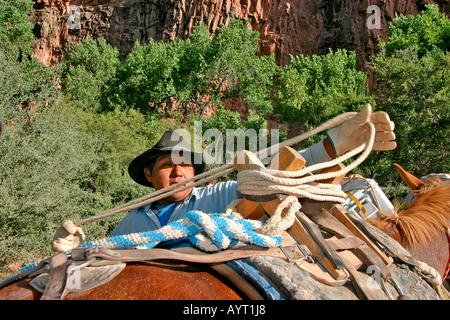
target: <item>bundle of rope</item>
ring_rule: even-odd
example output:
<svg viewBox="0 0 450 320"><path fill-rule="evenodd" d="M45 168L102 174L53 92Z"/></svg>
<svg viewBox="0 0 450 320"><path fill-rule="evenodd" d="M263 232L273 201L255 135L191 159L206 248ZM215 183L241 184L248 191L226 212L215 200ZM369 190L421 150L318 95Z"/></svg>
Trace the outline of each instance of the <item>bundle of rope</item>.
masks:
<svg viewBox="0 0 450 320"><path fill-rule="evenodd" d="M264 247L275 247L281 244L281 236L267 236L256 231L264 226L262 222L254 220L240 219L234 215L216 214L208 214L198 211L189 211L184 219L175 221L157 230L153 231L116 236L94 241L80 246L85 247L95 246L113 249L123 249L127 248L148 249L155 247L158 243L167 241L187 238L193 246L205 251L210 252L237 246L241 242L253 244Z"/></svg>
<svg viewBox="0 0 450 320"><path fill-rule="evenodd" d="M346 175L350 171L355 168L367 158L372 149L375 137L375 127L370 122L370 134L366 142L357 148L333 160L317 164L295 171L286 171L263 168L256 170L244 170L238 173L237 177L238 185L238 190L245 195L267 195L279 193L298 197L299 198L306 198L318 201L328 201L338 203L344 203L347 196L341 189L340 184L323 183L317 182L319 181ZM341 164L358 153L362 153L359 157L349 165L337 171L320 174L313 174L314 172Z"/></svg>

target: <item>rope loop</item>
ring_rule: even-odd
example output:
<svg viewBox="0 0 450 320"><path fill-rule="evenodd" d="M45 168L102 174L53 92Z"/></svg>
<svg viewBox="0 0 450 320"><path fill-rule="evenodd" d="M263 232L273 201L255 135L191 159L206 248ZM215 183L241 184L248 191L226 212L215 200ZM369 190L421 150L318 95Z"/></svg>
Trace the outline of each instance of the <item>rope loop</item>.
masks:
<svg viewBox="0 0 450 320"><path fill-rule="evenodd" d="M366 141L358 147L332 160L314 165L294 171L288 171L268 169L252 170L244 170L238 173L237 177L238 185L238 190L245 195L267 195L279 193L285 194L302 198L307 198L318 201L329 201L337 203L344 203L347 196L347 194L341 190L341 186L329 183L320 183L319 181L347 175L346 174L355 168L365 160L372 150L375 138L375 128L372 123L368 123L370 134ZM314 172L340 164L359 153L361 154L357 159L347 166L333 172L313 174Z"/></svg>

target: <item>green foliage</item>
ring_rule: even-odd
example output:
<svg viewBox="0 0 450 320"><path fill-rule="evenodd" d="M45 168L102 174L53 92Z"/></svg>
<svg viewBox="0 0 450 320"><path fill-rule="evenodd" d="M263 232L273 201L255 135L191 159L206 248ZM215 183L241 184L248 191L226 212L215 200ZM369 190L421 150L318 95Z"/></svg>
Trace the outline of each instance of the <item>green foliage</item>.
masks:
<svg viewBox="0 0 450 320"><path fill-rule="evenodd" d="M439 55L439 53L448 51L450 44L450 22L444 13L440 13L437 5L425 4L426 10L416 16L412 15L406 17L402 14L398 16L388 25L389 41L381 43L380 48L385 49L385 56L389 57L393 55L397 52L405 49L417 51L418 57Z"/></svg>
<svg viewBox="0 0 450 320"><path fill-rule="evenodd" d="M176 101L182 105L185 113L202 114L212 104L220 107L222 98L240 97L252 107L261 115L271 111L270 86L277 69L273 56L267 57L260 57L256 55L258 48L258 33L250 30L245 23L236 19L232 19L228 27L218 28L217 33L211 36L205 24L198 25L190 36L188 40L178 40L168 43L157 42L150 40L148 44L142 45L137 41L133 50L119 69L115 84L111 86L114 90L107 94L110 109L129 107L138 109L147 113L159 107L163 103L170 103Z"/></svg>
<svg viewBox="0 0 450 320"><path fill-rule="evenodd" d="M356 69L356 53L339 50L333 53L330 49L328 54L320 56L315 55L309 56L301 55L297 57L291 56L291 62L281 70L280 79L280 88L277 97L279 101L277 111L283 114L283 120L293 123L303 123L306 132L339 114L350 111L359 111L366 102L374 105L374 100L368 94L366 75Z"/></svg>
<svg viewBox="0 0 450 320"><path fill-rule="evenodd" d="M98 114L75 107L69 102L57 100L37 115L32 116L26 130L18 125L6 127L0 142L0 200L0 257L0 272L13 263L23 264L33 262L36 257L51 255L50 247L53 235L62 222L67 219L78 221L142 196L151 190L134 183L128 176L127 167L132 158L157 142L165 127L156 119L147 122L143 115L134 110L102 114ZM124 214L83 226L90 240L107 237ZM19 122L24 116L25 111L8 112L6 108L0 110L0 117L4 123Z"/></svg>
<svg viewBox="0 0 450 320"><path fill-rule="evenodd" d="M449 20L445 15L438 12L436 6L427 6L427 10L414 17L405 18L401 16L394 19L389 29L391 34L389 40L383 44L384 50L373 60L373 68L378 77L379 103L380 109L387 111L396 125L396 131L398 147L392 152L385 154L386 169L392 169L392 162L397 162L417 176L421 176L433 172L450 172L450 167L448 143L450 139L450 124L448 103L450 96L449 84L450 78L450 58L448 37L450 25ZM380 180L388 182L399 177L390 177L389 172L381 169L379 173ZM403 42L398 35L403 33L406 37Z"/></svg>
<svg viewBox="0 0 450 320"><path fill-rule="evenodd" d="M8 108L15 109L24 107L32 102L38 105L43 105L48 100L57 94L54 85L53 76L58 67L52 68L46 67L35 60L29 61L28 59L18 63L15 57L8 52L0 50L0 84L0 108Z"/></svg>
<svg viewBox="0 0 450 320"><path fill-rule="evenodd" d="M33 1L29 0L20 0L14 1L0 0L0 108L9 108L13 109L22 108L26 108L31 102L38 106L44 103L55 94L53 79L53 74L56 68L47 68L35 60L30 58L32 50L32 40L34 39L32 31L33 25L29 22L28 17L33 8Z"/></svg>
<svg viewBox="0 0 450 320"><path fill-rule="evenodd" d="M209 66L208 71L212 83L220 84L215 88L220 92L222 84L226 84L225 92L221 92L226 97L240 97L252 107L258 114L263 115L272 111L272 107L269 93L271 88L273 78L278 69L275 63L274 55L258 57L257 54L258 49L259 33L249 29L246 22L235 19L232 19L228 27L219 28L211 43L211 53L209 59Z"/></svg>
<svg viewBox="0 0 450 320"><path fill-rule="evenodd" d="M0 141L0 164L1 168L0 201L1 222L0 250L2 258L1 265L13 262L21 263L30 259L30 255L40 256L45 253L49 253L49 246L52 236L64 217L74 217L78 218L84 213L92 212L94 201L98 199L95 194L81 189L79 185L89 180L89 176L95 172L96 167L92 161L89 151L85 149L76 130L72 115L66 111L56 113L53 108L48 108L38 115L31 118L32 123L26 131L20 126L7 127ZM2 108L0 117L7 123L20 121L25 111L6 114Z"/></svg>
<svg viewBox="0 0 450 320"><path fill-rule="evenodd" d="M25 58L32 53L32 48L31 44L34 39L32 31L33 25L29 22L28 17L33 9L33 0L0 0L0 51L8 51L16 59Z"/></svg>
<svg viewBox="0 0 450 320"><path fill-rule="evenodd" d="M239 113L226 109L222 106L217 109L215 115L207 118L202 121L202 125L203 133L207 130L212 129L216 129L220 131L225 134L226 130L228 129L232 130L243 129L244 126L240 117Z"/></svg>
<svg viewBox="0 0 450 320"><path fill-rule="evenodd" d="M120 65L117 71L117 76L114 80L110 90L105 93L106 100L107 104L102 107L106 110L112 110L116 108L124 109L128 107L137 109L146 112L149 110L149 103L155 105L169 100L169 98L175 94L172 77L178 58L178 53L171 48L174 45L157 42L150 40L148 44L142 45L138 42L136 42L134 49L127 57L126 61Z"/></svg>
<svg viewBox="0 0 450 320"><path fill-rule="evenodd" d="M110 81L114 78L120 62L118 50L107 43L104 38L99 38L95 40L88 36L68 51L65 56L62 64L61 85L66 95L70 96L73 102L80 106L87 107L91 107L97 110L101 109L103 93L109 89Z"/></svg>

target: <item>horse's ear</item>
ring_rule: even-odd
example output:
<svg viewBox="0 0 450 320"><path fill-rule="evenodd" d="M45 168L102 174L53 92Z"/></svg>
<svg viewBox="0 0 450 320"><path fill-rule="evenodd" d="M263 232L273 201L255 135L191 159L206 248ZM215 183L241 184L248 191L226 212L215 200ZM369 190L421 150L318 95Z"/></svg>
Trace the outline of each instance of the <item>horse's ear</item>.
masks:
<svg viewBox="0 0 450 320"><path fill-rule="evenodd" d="M415 191L420 189L424 184L425 183L404 169L399 165L400 164L394 163L394 165L397 169L402 179L412 191Z"/></svg>

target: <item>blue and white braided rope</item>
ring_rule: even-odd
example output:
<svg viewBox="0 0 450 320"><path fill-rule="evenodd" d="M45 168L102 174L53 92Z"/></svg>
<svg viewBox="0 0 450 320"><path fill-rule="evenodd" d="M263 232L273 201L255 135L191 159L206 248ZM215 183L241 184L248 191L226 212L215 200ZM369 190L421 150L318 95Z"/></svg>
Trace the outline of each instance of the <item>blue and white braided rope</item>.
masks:
<svg viewBox="0 0 450 320"><path fill-rule="evenodd" d="M138 249L155 247L158 243L173 240L188 238L192 245L204 251L208 252L226 249L244 243L253 244L264 247L275 247L280 245L282 240L280 235L274 236L270 236L257 232L266 225L264 222L253 220L243 219L234 215L220 214L207 214L200 211L189 211L184 219L173 222L157 230L153 231L111 237L98 240L78 246L83 247L95 246L115 249L134 248Z"/></svg>

